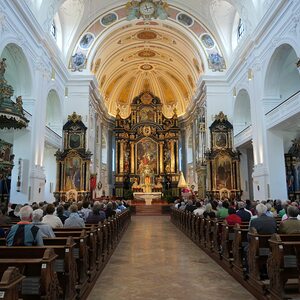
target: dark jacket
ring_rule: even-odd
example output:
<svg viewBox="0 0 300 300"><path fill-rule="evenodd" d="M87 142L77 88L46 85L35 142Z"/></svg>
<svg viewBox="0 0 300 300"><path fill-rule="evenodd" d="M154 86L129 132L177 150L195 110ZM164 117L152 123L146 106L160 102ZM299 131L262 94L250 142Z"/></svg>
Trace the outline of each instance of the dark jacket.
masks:
<svg viewBox="0 0 300 300"><path fill-rule="evenodd" d="M250 223L250 228L253 227L256 229L258 234L271 234L276 233L277 228L277 224L275 219L273 217L269 217L264 214L262 216L252 219Z"/></svg>
<svg viewBox="0 0 300 300"><path fill-rule="evenodd" d="M241 218L242 222L249 222L251 218L251 214L248 212L244 210L246 209L242 208L240 209L236 212L236 216L237 215Z"/></svg>
<svg viewBox="0 0 300 300"><path fill-rule="evenodd" d="M101 221L103 221L106 217L105 212L103 211L99 211L99 215L98 213L97 215L92 212L90 212L86 220L86 223L91 224L97 224Z"/></svg>

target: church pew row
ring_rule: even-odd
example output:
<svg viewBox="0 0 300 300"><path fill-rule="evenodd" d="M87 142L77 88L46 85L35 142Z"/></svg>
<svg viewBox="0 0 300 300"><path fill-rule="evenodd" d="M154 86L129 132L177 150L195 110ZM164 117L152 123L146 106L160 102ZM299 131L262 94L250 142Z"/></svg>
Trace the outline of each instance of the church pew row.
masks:
<svg viewBox="0 0 300 300"><path fill-rule="evenodd" d="M5 271L0 273L1 280L0 281L0 299L7 300L18 300L19 298L19 289L23 279L26 278L20 272L18 268L14 267L8 267Z"/></svg>
<svg viewBox="0 0 300 300"><path fill-rule="evenodd" d="M0 271L4 272L5 268L10 264L20 266L27 261L30 261L29 256L33 253L41 255L41 251L53 251L54 256L52 269L54 274L48 277L54 276L52 280L56 287L52 287L53 291L57 290L57 295L49 294L49 289L44 289L48 294L34 298L34 295L22 295L22 299L85 299L108 261L119 241L129 225L131 218L130 211L126 210L117 216L106 220L97 224L88 224L83 228L64 228L54 229L56 238L44 238L44 247L7 247L4 239L0 239ZM32 277L31 273L26 274L27 267L20 268L22 274L26 276L25 283L21 286L30 286ZM21 251L23 256L19 262L20 252Z"/></svg>
<svg viewBox="0 0 300 300"><path fill-rule="evenodd" d="M0 273L3 273L8 267L13 266L18 268L23 276L27 278L23 279L20 293L20 297L25 300L28 299L59 299L62 292L58 280L57 274L55 271L55 261L58 256L55 254L54 249L52 249L41 247L7 247L5 246L0 248Z"/></svg>
<svg viewBox="0 0 300 300"><path fill-rule="evenodd" d="M188 236L203 250L252 293L259 299L283 299L288 296L300 299L300 234L288 235L279 234L273 235L259 235L253 227L249 233L249 223L245 222L240 225L230 226L220 219L206 219L172 207L171 214L171 221ZM278 227L280 223L280 219L276 219ZM286 291L295 293L286 294Z"/></svg>

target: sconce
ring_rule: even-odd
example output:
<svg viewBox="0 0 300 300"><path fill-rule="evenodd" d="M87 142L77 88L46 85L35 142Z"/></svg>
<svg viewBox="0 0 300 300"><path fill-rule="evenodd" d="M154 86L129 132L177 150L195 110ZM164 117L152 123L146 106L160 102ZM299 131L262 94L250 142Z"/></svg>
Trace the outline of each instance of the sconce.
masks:
<svg viewBox="0 0 300 300"><path fill-rule="evenodd" d="M52 66L51 79L53 82L55 79L56 73L55 75L55 70Z"/></svg>
<svg viewBox="0 0 300 300"><path fill-rule="evenodd" d="M248 70L248 79L249 81L253 80L253 71L250 67Z"/></svg>
<svg viewBox="0 0 300 300"><path fill-rule="evenodd" d="M235 88L234 86L233 90L232 94L233 92L233 97L236 98L237 94L236 86Z"/></svg>
<svg viewBox="0 0 300 300"><path fill-rule="evenodd" d="M68 87L65 87L65 98L68 98Z"/></svg>

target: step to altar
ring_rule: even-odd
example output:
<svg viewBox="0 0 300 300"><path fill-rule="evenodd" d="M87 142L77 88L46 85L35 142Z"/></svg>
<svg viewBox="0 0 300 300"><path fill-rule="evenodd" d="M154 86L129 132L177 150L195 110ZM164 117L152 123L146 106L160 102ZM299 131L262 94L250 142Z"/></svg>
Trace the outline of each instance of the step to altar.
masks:
<svg viewBox="0 0 300 300"><path fill-rule="evenodd" d="M137 216L159 216L164 215L169 213L169 206L167 205L136 205L135 208L135 212Z"/></svg>

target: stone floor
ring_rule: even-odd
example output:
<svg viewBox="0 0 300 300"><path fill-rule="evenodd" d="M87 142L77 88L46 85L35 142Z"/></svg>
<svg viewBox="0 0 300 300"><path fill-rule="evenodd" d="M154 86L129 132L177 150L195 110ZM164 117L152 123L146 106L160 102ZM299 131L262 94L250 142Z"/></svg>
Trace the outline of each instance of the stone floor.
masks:
<svg viewBox="0 0 300 300"><path fill-rule="evenodd" d="M154 217L133 217L132 222L110 260L100 276L89 296L88 300L100 299L105 300L182 300L200 300L208 299L213 300L256 299L220 267L172 224L168 216Z"/></svg>

